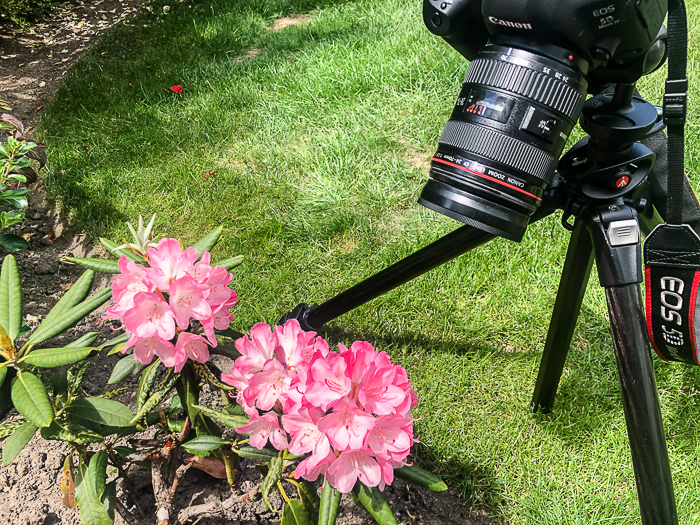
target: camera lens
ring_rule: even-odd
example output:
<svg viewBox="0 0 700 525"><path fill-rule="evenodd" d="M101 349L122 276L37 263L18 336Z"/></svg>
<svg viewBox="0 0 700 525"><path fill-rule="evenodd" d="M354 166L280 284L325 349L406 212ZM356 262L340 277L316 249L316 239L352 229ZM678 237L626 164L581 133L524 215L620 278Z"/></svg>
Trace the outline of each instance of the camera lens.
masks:
<svg viewBox="0 0 700 525"><path fill-rule="evenodd" d="M470 64L455 108L440 137L437 151L431 162L430 173L431 178L422 190L419 203L437 212L491 233L519 242L525 233L529 218L541 203L544 191L551 182L562 150L582 110L587 88L584 74L587 64L567 50L551 45L539 46L535 43L526 44L528 48L496 44L492 42L481 50Z"/></svg>

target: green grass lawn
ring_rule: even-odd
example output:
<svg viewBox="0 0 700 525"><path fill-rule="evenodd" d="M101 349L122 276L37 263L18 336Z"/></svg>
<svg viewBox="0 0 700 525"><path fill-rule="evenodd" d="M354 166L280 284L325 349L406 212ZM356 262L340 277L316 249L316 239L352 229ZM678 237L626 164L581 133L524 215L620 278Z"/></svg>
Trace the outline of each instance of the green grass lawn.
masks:
<svg viewBox="0 0 700 525"><path fill-rule="evenodd" d="M440 133L451 112L468 64L449 46L422 27L421 2L400 0L279 0L253 3L245 0L174 0L165 16L158 0L130 26L117 27L74 66L42 119L40 132L49 152L48 192L70 215L73 224L95 237L124 238L127 222L157 212L157 231L190 242L222 223L225 229L218 256L245 255L233 283L240 296L234 327L243 331L259 320L273 323L300 301L322 301L460 226L415 204ZM367 339L406 367L422 402L416 410L421 463L435 469L470 502L488 505L496 516L515 524L635 524L640 519L604 296L593 276L552 416L533 415L528 409L569 236L555 215L530 227L521 245L498 239L330 323L329 338L334 342ZM700 524L700 449L698 445L700 369L663 363L655 360L681 524ZM690 1L690 72L693 76L687 140L687 169L694 186L698 184L698 74L699 0ZM642 93L658 104L665 75L659 73L640 82ZM311 13L309 21L271 32L274 19L297 13ZM175 84L185 87L181 98L168 89Z"/></svg>

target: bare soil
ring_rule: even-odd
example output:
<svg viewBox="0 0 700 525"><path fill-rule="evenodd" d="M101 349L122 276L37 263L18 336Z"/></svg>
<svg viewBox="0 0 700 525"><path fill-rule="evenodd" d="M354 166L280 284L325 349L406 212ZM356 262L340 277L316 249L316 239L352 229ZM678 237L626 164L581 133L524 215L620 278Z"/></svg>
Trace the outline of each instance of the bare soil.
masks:
<svg viewBox="0 0 700 525"><path fill-rule="evenodd" d="M101 32L116 24L129 24L132 16L142 8L142 0L78 0L61 4L53 17L23 33L10 26L0 26L0 93L13 107L12 114L25 124L25 138L31 139L42 109L55 93L63 77L78 57L97 41ZM82 268L62 261L63 256L88 257L106 257L105 250L86 241L85 234L70 230L53 206L45 202L40 182L35 185L26 219L9 230L29 237L30 249L14 253L23 280L25 316L29 325L37 325L61 296L82 273ZM68 509L63 506L59 489L63 461L69 449L66 443L47 441L36 435L10 466L0 468L0 521L9 525L79 525L78 509ZM397 481L384 492L401 525L490 525L496 522L485 509L464 506L454 492L435 493ZM226 480L216 479L201 471L190 469L180 485L178 496L181 507L225 499L231 494ZM132 391L117 399L134 408L138 376L131 376L118 385L106 385L119 356L98 355L95 359L84 385L85 395L97 396L114 386L128 386ZM219 516L200 518L201 524L242 525L279 523L279 514L271 512L259 501L237 504ZM116 336L115 326L100 321L100 309L51 344L63 344L89 331L101 333L98 343ZM133 465L130 470L144 509L154 511L154 500L149 472ZM367 513L357 508L349 497L344 497L337 525L359 525L374 523ZM243 461L239 487L246 493L260 483L261 475ZM270 30L278 30L291 24L309 21L309 14L277 20ZM109 284L108 276L100 276L95 284L95 290ZM216 395L203 395L202 403L216 405ZM272 495L271 501L279 509L282 503L278 495ZM225 358L218 357L220 368L230 367ZM18 414L12 412L7 420L18 419ZM118 514L115 523L121 525L125 523ZM0 249L0 261L7 255ZM154 517L145 524L156 523ZM125 502L120 488L118 495Z"/></svg>

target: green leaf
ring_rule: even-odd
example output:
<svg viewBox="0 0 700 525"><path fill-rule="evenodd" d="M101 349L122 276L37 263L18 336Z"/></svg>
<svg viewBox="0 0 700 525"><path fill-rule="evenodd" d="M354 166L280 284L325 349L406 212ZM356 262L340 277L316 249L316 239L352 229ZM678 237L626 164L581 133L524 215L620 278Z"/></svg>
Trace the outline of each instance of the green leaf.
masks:
<svg viewBox="0 0 700 525"><path fill-rule="evenodd" d="M222 382L214 375L208 367L209 363L200 363L195 361L191 361L191 364L195 370L197 375L202 379L206 380L209 384L216 388L227 391L231 391L235 390L235 387Z"/></svg>
<svg viewBox="0 0 700 525"><path fill-rule="evenodd" d="M60 396L67 393L68 386L67 375L67 371L64 372L54 373L49 379L54 388L54 395Z"/></svg>
<svg viewBox="0 0 700 525"><path fill-rule="evenodd" d="M87 347L91 346L98 337L100 332L89 332L72 342L67 345L72 348L81 347Z"/></svg>
<svg viewBox="0 0 700 525"><path fill-rule="evenodd" d="M98 352L96 348L84 347L65 347L63 348L46 348L34 350L27 354L20 360L31 365L44 368L49 368L62 366L74 363L87 357L94 352Z"/></svg>
<svg viewBox="0 0 700 525"><path fill-rule="evenodd" d="M68 394L73 397L78 397L81 383L92 363L90 360L83 360L72 366L67 372Z"/></svg>
<svg viewBox="0 0 700 525"><path fill-rule="evenodd" d="M120 257L123 255L127 257L127 259L134 261L138 263L144 263L144 259L140 256L132 251L125 248L119 248L120 245L113 242L107 239L101 238L100 237L100 241L104 247L114 255Z"/></svg>
<svg viewBox="0 0 700 525"><path fill-rule="evenodd" d="M244 258L243 256L235 256L237 257L230 258L216 263L215 266L219 266L225 268L226 270L230 270L238 266L243 262Z"/></svg>
<svg viewBox="0 0 700 525"><path fill-rule="evenodd" d="M129 375L138 373L145 365L142 364L135 361L133 354L129 354L119 360L115 366L109 379L107 384L113 384L123 380Z"/></svg>
<svg viewBox="0 0 700 525"><path fill-rule="evenodd" d="M145 402L141 408L130 422L130 424L134 424L141 420L146 415L161 402L173 387L177 378L177 376L172 373L172 369L168 369L166 375L154 391L151 397Z"/></svg>
<svg viewBox="0 0 700 525"><path fill-rule="evenodd" d="M261 461L266 462L273 458L277 457L278 453L276 451L272 451L268 449L264 449L260 450L256 448L249 446L245 446L233 451L236 453L242 458L257 461Z"/></svg>
<svg viewBox="0 0 700 525"><path fill-rule="evenodd" d="M16 210L5 212L0 212L0 228L6 228L23 220L26 213Z"/></svg>
<svg viewBox="0 0 700 525"><path fill-rule="evenodd" d="M99 397L93 397L91 398L80 398L70 403L66 408L67 412L98 423L111 426L127 426L133 417L133 414L129 408L120 402Z"/></svg>
<svg viewBox="0 0 700 525"><path fill-rule="evenodd" d="M269 470L267 475L264 479L261 488L262 499L268 509L274 512L274 510L268 498L270 490L275 486L278 481L280 481L284 462L282 458L282 452L280 451L278 455L270 459L269 466Z"/></svg>
<svg viewBox="0 0 700 525"><path fill-rule="evenodd" d="M65 256L63 260L82 266L90 270L110 274L116 274L120 273L118 265L118 261L98 258L78 258Z"/></svg>
<svg viewBox="0 0 700 525"><path fill-rule="evenodd" d="M313 525L308 513L303 506L301 506L295 499L291 499L284 507L283 510L282 519L280 525Z"/></svg>
<svg viewBox="0 0 700 525"><path fill-rule="evenodd" d="M394 475L399 478L419 486L427 488L433 491L445 491L448 487L443 481L436 476L414 465L407 465L394 471Z"/></svg>
<svg viewBox="0 0 700 525"><path fill-rule="evenodd" d="M326 478L321 492L318 525L334 525L336 521L342 495L338 490L331 486L328 480Z"/></svg>
<svg viewBox="0 0 700 525"><path fill-rule="evenodd" d="M63 421L60 425L54 421L50 426L42 428L40 431L42 437L47 440L54 440L67 442L79 445L86 445L92 443L98 443L104 441L103 436L92 430L77 423Z"/></svg>
<svg viewBox="0 0 700 525"><path fill-rule="evenodd" d="M7 374L7 367L4 367L0 368L0 387L3 384Z"/></svg>
<svg viewBox="0 0 700 525"><path fill-rule="evenodd" d="M0 247L6 251L12 253L28 248L29 244L27 240L20 236L15 234L0 234ZM0 206L2 200L0 198Z"/></svg>
<svg viewBox="0 0 700 525"><path fill-rule="evenodd" d="M200 259L203 254L205 250L210 251L215 245L218 241L220 237L223 230L223 226L219 226L214 230L206 235L192 246L193 248L197 249Z"/></svg>
<svg viewBox="0 0 700 525"><path fill-rule="evenodd" d="M137 400L136 409L138 413L146 401L155 381L156 377L161 362L158 358L144 370L140 379L137 392Z"/></svg>
<svg viewBox="0 0 700 525"><path fill-rule="evenodd" d="M73 307L58 318L49 324L44 321L30 337L28 342L31 344L38 344L59 334L67 329L107 301L111 298L111 289L105 288L86 300Z"/></svg>
<svg viewBox="0 0 700 525"><path fill-rule="evenodd" d="M8 466L27 444L31 439L35 433L38 427L29 421L27 421L15 431L7 440L2 450L3 465Z"/></svg>
<svg viewBox="0 0 700 525"><path fill-rule="evenodd" d="M38 331L42 326L50 324L56 319L84 300L89 293L94 281L94 271L88 270L82 274L50 311L37 329Z"/></svg>
<svg viewBox="0 0 700 525"><path fill-rule="evenodd" d="M0 324L5 330L13 342L21 331L23 302L21 283L15 258L11 255L7 255L4 260L0 272Z"/></svg>
<svg viewBox="0 0 700 525"><path fill-rule="evenodd" d="M299 483L299 494L301 501L313 523L318 523L320 504L320 499L315 485L302 479Z"/></svg>
<svg viewBox="0 0 700 525"><path fill-rule="evenodd" d="M20 418L19 420L7 422L0 424L0 441L8 437L14 433L17 429L23 425L27 421L23 418Z"/></svg>
<svg viewBox="0 0 700 525"><path fill-rule="evenodd" d="M170 415L174 415L178 413L183 410L183 408L179 395L175 395L171 400L169 405L168 412Z"/></svg>
<svg viewBox="0 0 700 525"><path fill-rule="evenodd" d="M220 449L224 445L229 443L229 441L216 436L206 435L202 435L182 444L182 447L189 452L199 456L206 455L205 453Z"/></svg>
<svg viewBox="0 0 700 525"><path fill-rule="evenodd" d="M11 394L11 398L16 409L28 420L38 427L45 427L51 424L54 418L54 411L42 381L32 373L24 371L19 371L16 378L12 380Z"/></svg>
<svg viewBox="0 0 700 525"><path fill-rule="evenodd" d="M368 487L358 481L351 493L353 499L356 505L364 508L369 512L379 525L398 525L389 505L380 490L376 487Z"/></svg>
<svg viewBox="0 0 700 525"><path fill-rule="evenodd" d="M80 511L80 516L81 520L84 525L111 525L113 521L103 503L102 498L106 488L107 451L102 451L93 455L89 467L85 467L84 463L79 463L76 478L76 491L75 495Z"/></svg>
<svg viewBox="0 0 700 525"><path fill-rule="evenodd" d="M235 429L248 423L250 419L246 416L234 416L222 413L212 409L199 405L195 405L195 408L212 419L228 428L235 430Z"/></svg>
<svg viewBox="0 0 700 525"><path fill-rule="evenodd" d="M115 346L115 348L110 351L107 355L111 355L119 351L124 347L119 344L127 342L131 335L127 333L124 333L104 343L99 346L100 351L110 346Z"/></svg>
<svg viewBox="0 0 700 525"><path fill-rule="evenodd" d="M176 433L181 432L184 427L185 421L178 419L174 419L168 416L166 420L168 428L171 432Z"/></svg>
<svg viewBox="0 0 700 525"><path fill-rule="evenodd" d="M228 414L236 416L247 416L243 407L237 404L227 404L229 405L224 405L223 409L224 408Z"/></svg>

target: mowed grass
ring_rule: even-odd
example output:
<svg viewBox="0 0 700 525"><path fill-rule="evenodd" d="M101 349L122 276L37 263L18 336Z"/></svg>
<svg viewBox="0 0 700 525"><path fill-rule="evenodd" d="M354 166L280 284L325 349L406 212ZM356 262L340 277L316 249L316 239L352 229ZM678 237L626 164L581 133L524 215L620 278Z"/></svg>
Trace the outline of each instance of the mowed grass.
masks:
<svg viewBox="0 0 700 525"><path fill-rule="evenodd" d="M214 259L243 254L247 260L236 272L234 284L240 299L235 311L235 328L244 331L257 321L273 322L301 301L321 302L460 226L415 204L441 131L450 114L468 63L422 26L420 1L280 0L253 3L243 0L174 1L165 15L159 2L128 26L117 27L74 66L41 121L41 136L49 151L48 192L70 216L73 224L92 235L120 239L127 235L126 222L157 212L157 232L191 242L220 224L225 230ZM437 471L472 504L486 504L497 518L516 524L637 524L639 512L604 296L593 274L552 416L534 415L528 409L569 236L555 215L530 227L521 245L498 239L328 324L331 342L367 340L405 366L421 400L416 410L419 463ZM654 357L681 523L700 524L699 369L660 362ZM700 113L697 78L698 0L689 1L692 87L687 138L687 170L694 186L698 184L698 133ZM665 75L659 73L640 82L642 93L658 104ZM272 30L275 20L297 14L311 15L279 30ZM168 88L183 85L182 98Z"/></svg>

